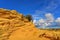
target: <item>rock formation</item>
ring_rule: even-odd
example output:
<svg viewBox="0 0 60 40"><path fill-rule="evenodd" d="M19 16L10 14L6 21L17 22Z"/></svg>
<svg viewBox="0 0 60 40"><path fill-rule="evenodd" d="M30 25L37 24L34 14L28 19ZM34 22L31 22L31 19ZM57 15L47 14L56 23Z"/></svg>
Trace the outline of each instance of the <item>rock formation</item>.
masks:
<svg viewBox="0 0 60 40"><path fill-rule="evenodd" d="M60 30L55 31L53 30L47 30L37 29L32 22L30 22L21 14L14 10L12 10L0 9L0 40L60 40Z"/></svg>

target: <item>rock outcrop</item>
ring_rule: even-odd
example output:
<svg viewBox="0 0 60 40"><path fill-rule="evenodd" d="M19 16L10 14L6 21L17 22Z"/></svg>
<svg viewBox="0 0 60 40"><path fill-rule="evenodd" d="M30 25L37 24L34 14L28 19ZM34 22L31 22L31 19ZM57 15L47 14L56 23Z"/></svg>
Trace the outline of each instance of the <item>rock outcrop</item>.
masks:
<svg viewBox="0 0 60 40"><path fill-rule="evenodd" d="M32 22L30 22L21 14L14 10L12 10L0 9L0 40L60 40L60 30L56 31L52 30L53 31L49 30L45 30L37 29Z"/></svg>

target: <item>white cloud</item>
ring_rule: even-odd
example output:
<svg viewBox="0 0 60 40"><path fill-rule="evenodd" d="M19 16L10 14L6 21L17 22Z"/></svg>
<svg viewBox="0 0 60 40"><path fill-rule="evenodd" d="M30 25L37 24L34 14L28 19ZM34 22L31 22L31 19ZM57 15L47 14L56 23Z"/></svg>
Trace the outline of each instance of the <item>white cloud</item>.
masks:
<svg viewBox="0 0 60 40"><path fill-rule="evenodd" d="M39 20L38 23L40 26L44 28L48 26L52 25L51 22L47 22L47 20L42 18L42 19Z"/></svg>
<svg viewBox="0 0 60 40"><path fill-rule="evenodd" d="M46 23L48 22L44 19L40 19L38 22L38 24L40 27L41 28L46 28L46 27L51 25L51 23Z"/></svg>
<svg viewBox="0 0 60 40"><path fill-rule="evenodd" d="M39 26L42 26L40 27L45 28L45 23L44 25L45 21L44 19L40 19L38 22Z"/></svg>
<svg viewBox="0 0 60 40"><path fill-rule="evenodd" d="M36 20L33 20L33 23L36 23Z"/></svg>
<svg viewBox="0 0 60 40"><path fill-rule="evenodd" d="M35 14L31 16L34 18L32 19L40 19L40 16L36 14Z"/></svg>
<svg viewBox="0 0 60 40"><path fill-rule="evenodd" d="M60 17L58 17L55 21L57 26L60 26Z"/></svg>
<svg viewBox="0 0 60 40"><path fill-rule="evenodd" d="M33 19L33 23L37 26L39 26L39 28L43 28L55 26L58 25L56 26L60 26L60 17L58 17L55 21L54 15L52 13L48 13L37 10L33 16L32 14L34 21ZM44 16L44 14L45 14L45 15ZM38 20L37 21L37 19L38 19Z"/></svg>
<svg viewBox="0 0 60 40"><path fill-rule="evenodd" d="M39 22L40 23L45 23L45 20L44 19L40 19Z"/></svg>
<svg viewBox="0 0 60 40"><path fill-rule="evenodd" d="M47 23L46 21L45 26L50 26L51 24L52 23Z"/></svg>
<svg viewBox="0 0 60 40"><path fill-rule="evenodd" d="M47 19L46 18L47 22L53 22L54 20L54 18L52 14L51 13L47 13L46 15L45 13L45 16Z"/></svg>
<svg viewBox="0 0 60 40"><path fill-rule="evenodd" d="M50 13L46 13L45 15L46 19L44 19L42 18L37 21L38 20L34 20L34 23L35 25L39 25L40 28L45 28L51 26L56 26L53 24L58 23L55 25L59 25L58 24L60 25L59 23L60 23L60 17L55 20L52 14Z"/></svg>
<svg viewBox="0 0 60 40"><path fill-rule="evenodd" d="M38 10L37 9L33 15L32 14L33 19L41 19L39 18L43 17L43 15L45 12Z"/></svg>
<svg viewBox="0 0 60 40"><path fill-rule="evenodd" d="M36 26L37 25L39 24L37 20L33 20L33 22Z"/></svg>
<svg viewBox="0 0 60 40"><path fill-rule="evenodd" d="M56 20L57 23L60 23L60 18L59 16Z"/></svg>
<svg viewBox="0 0 60 40"><path fill-rule="evenodd" d="M54 10L59 6L60 2L55 0L51 0L46 8L46 9L52 11L50 10Z"/></svg>
<svg viewBox="0 0 60 40"><path fill-rule="evenodd" d="M46 13L45 16L50 18L51 16L52 18L52 14L50 13Z"/></svg>

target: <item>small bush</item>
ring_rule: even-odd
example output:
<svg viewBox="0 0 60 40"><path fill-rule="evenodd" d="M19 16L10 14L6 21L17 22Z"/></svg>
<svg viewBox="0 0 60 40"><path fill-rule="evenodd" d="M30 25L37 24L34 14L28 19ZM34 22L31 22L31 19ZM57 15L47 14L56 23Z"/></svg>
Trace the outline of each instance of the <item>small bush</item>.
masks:
<svg viewBox="0 0 60 40"><path fill-rule="evenodd" d="M24 16L29 20L27 21L33 21L32 18L32 17L33 16L29 15Z"/></svg>

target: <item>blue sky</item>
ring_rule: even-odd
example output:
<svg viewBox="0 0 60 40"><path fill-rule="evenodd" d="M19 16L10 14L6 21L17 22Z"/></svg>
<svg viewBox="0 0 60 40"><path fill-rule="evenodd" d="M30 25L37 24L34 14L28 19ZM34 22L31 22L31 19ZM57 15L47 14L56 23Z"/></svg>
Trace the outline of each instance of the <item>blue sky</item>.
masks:
<svg viewBox="0 0 60 40"><path fill-rule="evenodd" d="M43 12L44 14L48 12L52 12L50 13L54 14L55 17L59 17L60 15L60 0L0 0L0 8L1 8L14 9L18 11L19 12L23 13L24 15L29 14L35 14L36 10L41 11L40 14L42 15ZM38 14L38 13L37 12L37 14Z"/></svg>

